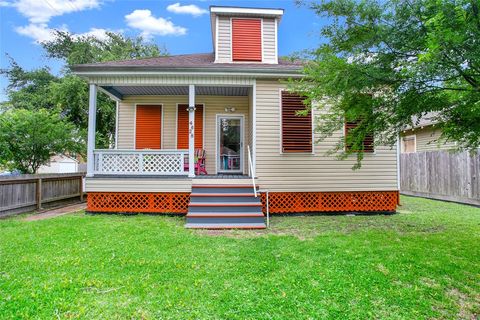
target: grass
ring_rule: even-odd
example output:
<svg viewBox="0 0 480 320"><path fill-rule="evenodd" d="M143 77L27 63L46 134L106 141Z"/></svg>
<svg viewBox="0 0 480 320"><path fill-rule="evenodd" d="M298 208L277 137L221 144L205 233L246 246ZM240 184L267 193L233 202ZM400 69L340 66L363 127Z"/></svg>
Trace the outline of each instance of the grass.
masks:
<svg viewBox="0 0 480 320"><path fill-rule="evenodd" d="M150 216L85 215L81 213L45 220L28 222L19 217L0 221L0 318L22 318L147 319L152 318L175 319L317 319L321 318L362 319L476 319L480 313L480 209L462 205L408 197L402 197L403 204L398 215L273 217L271 229L266 231L192 231L183 229L184 220L180 217Z"/></svg>

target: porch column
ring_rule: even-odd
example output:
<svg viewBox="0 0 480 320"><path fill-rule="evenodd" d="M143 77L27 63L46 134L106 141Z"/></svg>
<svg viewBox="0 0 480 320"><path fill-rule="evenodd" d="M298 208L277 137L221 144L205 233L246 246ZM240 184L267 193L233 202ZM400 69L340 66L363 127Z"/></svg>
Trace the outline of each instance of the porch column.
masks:
<svg viewBox="0 0 480 320"><path fill-rule="evenodd" d="M87 177L92 177L94 170L94 155L95 143L96 121L97 87L95 84L90 84L89 89L89 104L88 125L87 148Z"/></svg>
<svg viewBox="0 0 480 320"><path fill-rule="evenodd" d="M195 85L189 85L189 142L189 170L188 177L195 177L195 165L194 161L195 145L194 143L195 129Z"/></svg>

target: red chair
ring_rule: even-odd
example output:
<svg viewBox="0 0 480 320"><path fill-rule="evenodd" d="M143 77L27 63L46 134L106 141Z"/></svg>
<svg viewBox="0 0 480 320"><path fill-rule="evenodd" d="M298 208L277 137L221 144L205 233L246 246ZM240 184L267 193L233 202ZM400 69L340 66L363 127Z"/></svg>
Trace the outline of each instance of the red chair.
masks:
<svg viewBox="0 0 480 320"><path fill-rule="evenodd" d="M195 149L194 159L195 163L195 167L194 167L196 176L197 175L203 174L207 175L206 166L205 161L206 163L206 153L204 149ZM188 155L184 165L184 170L187 171L189 170Z"/></svg>

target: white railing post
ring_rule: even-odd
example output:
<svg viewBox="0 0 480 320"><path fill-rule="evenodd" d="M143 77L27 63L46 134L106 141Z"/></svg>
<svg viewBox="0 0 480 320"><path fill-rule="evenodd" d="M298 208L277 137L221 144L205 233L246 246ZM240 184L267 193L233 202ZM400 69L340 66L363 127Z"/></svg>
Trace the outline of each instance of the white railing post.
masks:
<svg viewBox="0 0 480 320"><path fill-rule="evenodd" d="M138 171L141 173L145 172L144 171L144 157L143 153L139 153L141 154L138 154Z"/></svg>
<svg viewBox="0 0 480 320"><path fill-rule="evenodd" d="M255 181L255 172L253 167L251 153L249 144L247 147L248 153L248 154L249 174L251 175L253 188L254 189L254 193L255 197L257 197L257 193Z"/></svg>
<svg viewBox="0 0 480 320"><path fill-rule="evenodd" d="M195 146L194 142L195 130L195 85L189 85L189 108L188 106L189 113L189 170L188 177L195 177L195 162L194 155L195 151L194 146Z"/></svg>
<svg viewBox="0 0 480 320"><path fill-rule="evenodd" d="M103 172L103 153L99 153L97 157L98 157L97 162L98 160L98 172Z"/></svg>
<svg viewBox="0 0 480 320"><path fill-rule="evenodd" d="M95 143L96 121L96 112L97 106L96 108L97 100L97 86L94 84L89 84L89 104L88 123L87 146L87 172L86 176L90 177L94 175L94 155Z"/></svg>

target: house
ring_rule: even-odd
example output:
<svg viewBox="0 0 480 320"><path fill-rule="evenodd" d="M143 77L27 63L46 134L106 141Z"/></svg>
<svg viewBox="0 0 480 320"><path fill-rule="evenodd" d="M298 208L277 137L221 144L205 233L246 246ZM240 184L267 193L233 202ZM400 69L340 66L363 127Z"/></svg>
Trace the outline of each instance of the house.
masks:
<svg viewBox="0 0 480 320"><path fill-rule="evenodd" d="M341 161L326 153L344 132L338 132L335 137L316 144L313 123L318 112L314 110L306 116L297 116L296 111L304 109L302 98L286 91L285 79L301 77L302 63L278 58L278 34L284 9L276 9L212 6L210 10L213 53L183 55L79 65L73 67L73 71L90 82L87 174L88 212L148 212L186 214L187 228L264 228L264 213L281 214L311 212L395 211L398 203L398 150L380 146L368 150L360 170L351 170L356 158ZM97 150L94 145L97 89L117 100L116 145L113 150Z"/></svg>
<svg viewBox="0 0 480 320"><path fill-rule="evenodd" d="M415 125L407 128L401 133L401 153L412 153L426 151L434 151L447 150L456 148L456 142L447 140L441 137L442 132L439 126L439 122L435 118L435 113L429 113L419 119L414 119Z"/></svg>
<svg viewBox="0 0 480 320"><path fill-rule="evenodd" d="M79 171L79 164L78 160L69 156L59 154L61 155L56 155L51 157L48 165L44 165L40 167L37 171L37 173L45 174L46 173L74 173Z"/></svg>

